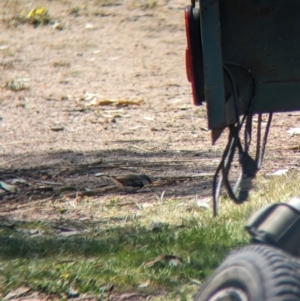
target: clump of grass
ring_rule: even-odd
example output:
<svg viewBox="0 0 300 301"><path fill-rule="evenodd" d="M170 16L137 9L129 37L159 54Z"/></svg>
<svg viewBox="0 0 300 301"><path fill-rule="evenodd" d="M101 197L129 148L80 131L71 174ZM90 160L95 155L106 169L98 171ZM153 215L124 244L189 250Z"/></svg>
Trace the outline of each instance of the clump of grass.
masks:
<svg viewBox="0 0 300 301"><path fill-rule="evenodd" d="M141 0L139 1L133 0L130 2L130 6L137 8L144 9L152 9L157 7L158 3L158 1L156 0Z"/></svg>
<svg viewBox="0 0 300 301"><path fill-rule="evenodd" d="M104 7L107 6L117 6L121 5L122 1L118 0L95 0L94 3L96 6L100 6Z"/></svg>
<svg viewBox="0 0 300 301"><path fill-rule="evenodd" d="M34 26L45 25L49 23L50 23L51 19L47 9L43 7L35 9L34 9L29 12L26 16L26 18L27 22L34 25Z"/></svg>
<svg viewBox="0 0 300 301"><path fill-rule="evenodd" d="M44 7L41 7L33 9L27 13L23 12L13 18L14 21L18 24L31 24L36 27L37 27L41 25L45 25L49 24L52 20L49 14L47 9Z"/></svg>
<svg viewBox="0 0 300 301"><path fill-rule="evenodd" d="M26 83L26 79L19 79L17 78L10 81L7 81L5 85L5 89L17 92L20 91L24 90L28 90L29 88L28 84Z"/></svg>
<svg viewBox="0 0 300 301"><path fill-rule="evenodd" d="M249 236L244 230L244 223L251 213L267 203L283 201L289 197L299 194L299 174L293 171L287 176L271 179L259 178L260 189L252 194L250 201L240 206L235 205L224 197L220 205L220 215L213 219L211 210L197 207L195 200L166 199L152 204L127 205L119 199L100 208L93 221L77 226L86 229L77 235L65 237L54 231L51 223L37 222L0 228L0 251L1 273L0 292L7 292L22 285L27 285L33 289L60 296L67 296L72 288L79 294L87 293L91 295L104 296L114 286L114 291L137 291L147 294L162 291L166 294L162 297L157 296L154 300L188 300L195 293L199 286L220 263L232 249L243 246L249 242ZM43 235L32 237L21 231L16 230L21 227L23 229L35 227L41 231ZM163 254L178 258L180 264L171 264L166 260L154 260ZM151 223L157 223L158 227L150 227ZM75 222L66 220L66 224Z"/></svg>
<svg viewBox="0 0 300 301"><path fill-rule="evenodd" d="M77 7L73 7L70 12L71 15L78 16L80 15L81 9L79 6L75 6Z"/></svg>
<svg viewBox="0 0 300 301"><path fill-rule="evenodd" d="M71 65L69 62L59 61L55 62L53 62L52 65L54 68L65 67L69 68Z"/></svg>

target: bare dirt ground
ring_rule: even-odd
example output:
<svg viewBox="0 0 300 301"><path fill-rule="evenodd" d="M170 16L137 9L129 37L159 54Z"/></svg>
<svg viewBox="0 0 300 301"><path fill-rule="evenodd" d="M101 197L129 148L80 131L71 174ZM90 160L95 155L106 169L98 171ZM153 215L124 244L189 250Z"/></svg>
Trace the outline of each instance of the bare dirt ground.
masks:
<svg viewBox="0 0 300 301"><path fill-rule="evenodd" d="M8 193L3 191L0 202L1 219L6 221L19 220L55 220L60 216L54 203L67 210L64 214L67 219L101 219L101 212L95 206L115 198L140 202L155 202L160 194L165 190L165 197L191 198L197 195L206 196L211 193L211 176L201 177L191 177L206 172L214 172L225 146L226 136L222 137L215 146L211 146L210 134L207 127L205 106L193 107L190 86L186 79L184 56L186 42L183 13L187 0L129 1L39 1L34 3L35 7L45 6L55 24L35 27L30 24L19 24L14 18L22 10L29 12L33 7L31 2L10 0L1 2L0 76L1 86L0 158L1 180L9 183L16 179L21 179L26 183L17 183L18 193ZM287 130L300 124L300 114L276 114L272 127L262 172L298 166L298 137L286 134ZM115 189L111 190L102 189L111 182L106 177L95 177L99 174L118 175L133 173L144 173L163 184L150 190L128 195ZM141 101L138 105L116 106L115 104L97 105L100 100ZM83 202L87 194L90 202Z"/></svg>

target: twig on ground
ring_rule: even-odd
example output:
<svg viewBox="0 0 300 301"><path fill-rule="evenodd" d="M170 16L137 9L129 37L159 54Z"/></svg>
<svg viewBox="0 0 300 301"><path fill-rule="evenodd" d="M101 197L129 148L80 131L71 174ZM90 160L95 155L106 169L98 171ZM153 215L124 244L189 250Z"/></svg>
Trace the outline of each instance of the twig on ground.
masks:
<svg viewBox="0 0 300 301"><path fill-rule="evenodd" d="M0 167L1 166L14 162L22 159L30 155L27 154L22 156L21 156L17 158L13 159L0 163Z"/></svg>
<svg viewBox="0 0 300 301"><path fill-rule="evenodd" d="M106 186L108 187L99 188L89 191L82 191L78 192L78 195L83 196L89 196L109 191L116 189L116 186Z"/></svg>
<svg viewBox="0 0 300 301"><path fill-rule="evenodd" d="M152 149L148 149L141 147L140 147L136 145L133 145L130 147L134 148L142 150L143 151L150 152L156 147L150 148Z"/></svg>

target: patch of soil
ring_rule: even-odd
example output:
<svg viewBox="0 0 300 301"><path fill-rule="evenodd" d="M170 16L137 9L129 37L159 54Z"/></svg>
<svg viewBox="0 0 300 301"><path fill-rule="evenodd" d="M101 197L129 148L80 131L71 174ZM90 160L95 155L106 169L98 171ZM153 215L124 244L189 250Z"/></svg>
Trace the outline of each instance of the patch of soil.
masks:
<svg viewBox="0 0 300 301"><path fill-rule="evenodd" d="M40 1L48 9L53 25L35 27L30 24L16 24L15 16L21 11L28 11L33 8L24 1L13 1L2 3L1 42L1 148L1 180L8 181L18 178L25 180L27 184L19 186L19 194L4 194L1 207L8 207L53 196L61 198L64 189L63 197L73 198L79 196L78 192L90 191L111 184L107 177L96 177L95 174L118 175L133 173L145 173L157 180L166 180L166 184L153 190L129 196L131 198L150 202L165 190L165 196L185 197L210 194L212 176L195 177L191 176L214 171L220 159L226 140L225 134L215 146L211 146L210 134L207 130L206 107L193 107L190 86L186 78L184 56L186 42L183 15L185 0L168 1L161 0L150 6L148 1L137 2L131 1L117 2L93 1L87 4L74 0L70 1ZM272 126L263 172L289 166L298 166L299 156L289 146L298 147L297 138L286 134L286 130L299 124L299 114L277 114ZM116 196L127 198L127 194L114 190L92 195L95 202L105 202ZM143 101L137 105L117 106L113 103L105 105L94 105L101 100ZM13 209L5 218L21 219ZM12 89L12 84L21 83L21 88Z"/></svg>

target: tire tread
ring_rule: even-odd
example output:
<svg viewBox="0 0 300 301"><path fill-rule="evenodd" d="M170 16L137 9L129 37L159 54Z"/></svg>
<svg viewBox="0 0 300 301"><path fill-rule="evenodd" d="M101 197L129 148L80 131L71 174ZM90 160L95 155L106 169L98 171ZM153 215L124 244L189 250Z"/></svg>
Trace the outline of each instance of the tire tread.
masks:
<svg viewBox="0 0 300 301"><path fill-rule="evenodd" d="M254 244L232 251L220 266L203 286L196 296L196 300L201 300L201 294L208 287L207 284L211 283L220 273L231 267L238 265L246 267L250 264L252 265L262 281L258 281L258 282L265 293L265 300L249 300L252 301L300 301L300 259L292 256L282 250L271 246L259 244Z"/></svg>

